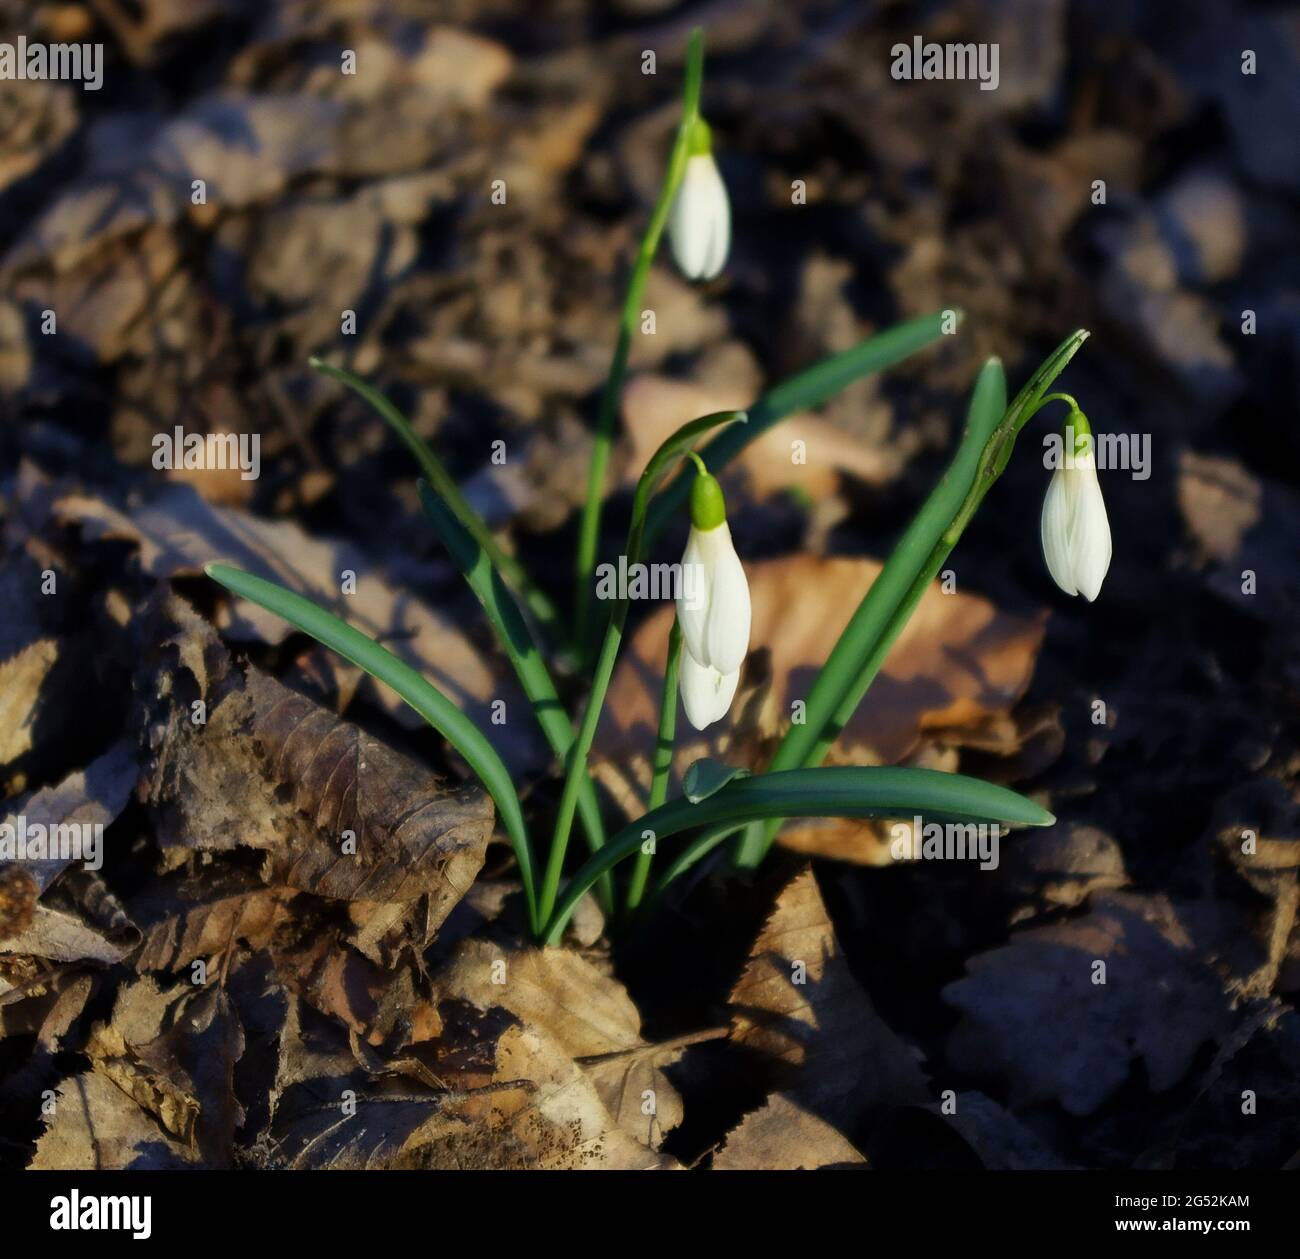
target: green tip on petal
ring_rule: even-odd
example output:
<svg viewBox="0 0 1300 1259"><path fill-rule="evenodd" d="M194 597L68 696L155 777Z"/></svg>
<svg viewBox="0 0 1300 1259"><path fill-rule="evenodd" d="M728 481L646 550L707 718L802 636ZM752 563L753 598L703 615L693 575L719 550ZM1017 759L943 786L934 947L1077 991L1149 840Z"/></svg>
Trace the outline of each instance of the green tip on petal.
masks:
<svg viewBox="0 0 1300 1259"><path fill-rule="evenodd" d="M692 525L698 530L705 531L714 529L725 522L726 517L724 497L718 480L706 471L698 472L692 486L690 498L690 513Z"/></svg>

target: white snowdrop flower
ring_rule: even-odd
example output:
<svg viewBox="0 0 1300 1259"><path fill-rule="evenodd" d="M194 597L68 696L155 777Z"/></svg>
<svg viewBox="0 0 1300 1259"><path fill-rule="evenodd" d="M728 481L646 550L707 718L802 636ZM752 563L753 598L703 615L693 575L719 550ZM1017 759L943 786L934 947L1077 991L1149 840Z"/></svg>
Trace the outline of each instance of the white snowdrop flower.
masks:
<svg viewBox="0 0 1300 1259"><path fill-rule="evenodd" d="M720 273L727 259L730 241L730 207L725 185L712 155L709 128L702 119L698 119L692 132L690 154L668 221L668 231L674 258L679 269L689 280L710 280Z"/></svg>
<svg viewBox="0 0 1300 1259"><path fill-rule="evenodd" d="M1090 425L1081 412L1073 412L1065 428L1064 457L1052 476L1044 501L1041 519L1041 543L1047 567L1056 584L1068 595L1081 594L1090 602L1099 594L1112 557L1112 541L1106 510L1098 479Z"/></svg>
<svg viewBox="0 0 1300 1259"><path fill-rule="evenodd" d="M680 686L688 717L698 730L726 715L735 692L738 675L748 647L751 619L751 605L747 578L733 544L725 516L725 506L719 482L705 470L699 472L692 487L690 507L692 525L682 560L683 588L677 602L677 613L682 632L684 655Z"/></svg>

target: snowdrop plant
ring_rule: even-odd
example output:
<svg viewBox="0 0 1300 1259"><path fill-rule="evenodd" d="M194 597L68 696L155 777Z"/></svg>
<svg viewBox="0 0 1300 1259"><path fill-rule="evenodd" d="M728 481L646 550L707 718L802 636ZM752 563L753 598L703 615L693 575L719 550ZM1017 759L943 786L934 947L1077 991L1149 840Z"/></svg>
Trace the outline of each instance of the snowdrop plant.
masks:
<svg viewBox="0 0 1300 1259"><path fill-rule="evenodd" d="M696 159L709 160L709 133L699 119L703 50L698 30L688 44L682 117L663 182L633 266L608 379L601 396L575 558L578 581L571 617L497 541L431 449L383 394L343 369L312 359L313 367L345 384L370 404L418 460L424 475L419 492L427 518L481 606L554 754L562 786L542 861L537 850L543 818L529 811L492 741L443 693L390 649L292 590L219 562L207 566L214 581L277 614L394 690L459 753L490 794L516 857L529 932L542 943L557 944L578 902L591 891L609 916L644 911L683 873L730 839L733 865L742 869L761 862L785 818L821 816L895 818L1045 827L1055 820L1045 808L1013 791L961 775L907 767L821 766L825 755L862 700L903 627L1010 458L1017 435L1038 409L1058 396L1046 392L1088 335L1074 332L1042 365L1008 406L1003 368L995 358L986 363L972 392L964 433L951 464L904 532L873 585L854 611L804 699L804 721L790 726L763 772L700 760L685 773L679 794L670 794L679 692L688 721L701 730L722 719L731 705L749 645L751 610L745 570L732 544L718 473L752 441L791 414L819 405L853 382L909 358L952 329L957 312L943 311L894 326L785 380L747 410L688 419L658 448L638 479L622 552L629 566L637 564L669 525L688 528L683 563L698 573L693 598L678 604L664 665L656 747L644 812L612 830L587 763L630 613L626 598L594 604L591 598L609 451L636 311L671 210L673 249L683 270L702 278L724 264L728 237L725 191ZM1093 597L1104 573L1097 520L1105 518L1085 468L1083 480L1064 481L1044 509L1044 549L1054 576ZM566 856L576 820L590 852L576 870Z"/></svg>

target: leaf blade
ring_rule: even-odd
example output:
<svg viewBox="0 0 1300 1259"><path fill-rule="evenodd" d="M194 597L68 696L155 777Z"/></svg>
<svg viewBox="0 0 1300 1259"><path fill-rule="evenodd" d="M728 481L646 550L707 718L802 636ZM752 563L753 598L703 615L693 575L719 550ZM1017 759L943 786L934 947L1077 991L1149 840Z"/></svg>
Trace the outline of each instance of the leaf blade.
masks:
<svg viewBox="0 0 1300 1259"><path fill-rule="evenodd" d="M1054 824L1054 816L1034 802L1006 788L961 775L904 767L835 766L792 770L736 779L696 805L681 797L647 813L621 830L573 876L544 927L544 942L553 945L584 892L599 875L640 848L645 830L653 831L657 841L686 829L786 817L910 817L919 813L937 821L977 821L1042 826Z"/></svg>

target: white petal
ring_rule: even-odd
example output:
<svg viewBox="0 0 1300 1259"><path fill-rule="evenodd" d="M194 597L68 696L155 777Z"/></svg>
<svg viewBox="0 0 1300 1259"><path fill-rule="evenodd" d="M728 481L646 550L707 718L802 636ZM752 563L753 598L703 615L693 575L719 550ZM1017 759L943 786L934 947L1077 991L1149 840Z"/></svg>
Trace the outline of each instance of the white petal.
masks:
<svg viewBox="0 0 1300 1259"><path fill-rule="evenodd" d="M681 596L677 601L677 612L683 635L686 651L700 661L707 659L706 642L712 583L712 566L706 536L692 527L682 559L683 585Z"/></svg>
<svg viewBox="0 0 1300 1259"><path fill-rule="evenodd" d="M1097 597L1108 570L1112 554L1112 543L1107 514L1095 467L1090 464L1076 471L1078 485L1071 538L1074 580L1079 592L1090 602Z"/></svg>
<svg viewBox="0 0 1300 1259"><path fill-rule="evenodd" d="M705 536L717 538L713 543L713 555L705 655L698 658L725 674L736 672L743 662L748 648L751 623L751 603L747 579L743 567L732 542L728 526L725 522Z"/></svg>
<svg viewBox="0 0 1300 1259"><path fill-rule="evenodd" d="M726 675L699 662L687 651L682 652L680 676L680 691L687 718L696 729L702 730L724 716L728 711L737 688L739 671Z"/></svg>
<svg viewBox="0 0 1300 1259"><path fill-rule="evenodd" d="M1066 469L1058 468L1054 472L1044 499L1040 525L1040 536L1044 558L1050 574L1060 589L1071 596L1079 593L1074 578L1073 558L1070 543L1072 504L1071 485L1069 479L1072 474Z"/></svg>
<svg viewBox="0 0 1300 1259"><path fill-rule="evenodd" d="M684 275L693 280L711 280L722 270L728 254L730 237L730 208L725 185L711 154L698 154L688 159L686 170L669 218L668 231L675 261Z"/></svg>

